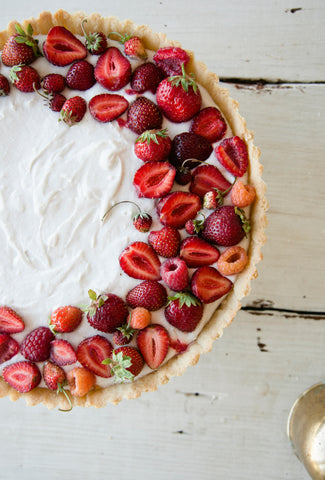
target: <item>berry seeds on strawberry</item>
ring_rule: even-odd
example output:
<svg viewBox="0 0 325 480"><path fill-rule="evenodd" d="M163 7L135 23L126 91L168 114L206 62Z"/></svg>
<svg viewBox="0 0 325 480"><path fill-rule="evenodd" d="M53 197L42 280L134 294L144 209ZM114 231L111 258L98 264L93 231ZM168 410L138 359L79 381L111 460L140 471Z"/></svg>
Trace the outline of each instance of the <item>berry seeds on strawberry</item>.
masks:
<svg viewBox="0 0 325 480"><path fill-rule="evenodd" d="M126 126L134 132L139 135L147 130L156 129L160 129L162 125L163 118L161 112L156 104L149 99L145 97L138 97L135 101L131 103L127 113L127 121Z"/></svg>
<svg viewBox="0 0 325 480"><path fill-rule="evenodd" d="M136 59L147 60L147 54L144 46L140 38L137 36L127 34L123 35L117 32L112 32L107 36L115 35L119 37L119 42L124 45L124 53L131 58Z"/></svg>
<svg viewBox="0 0 325 480"><path fill-rule="evenodd" d="M129 203L136 207L138 211L133 217L132 221L135 228L139 231L143 233L145 233L149 231L152 223L152 218L150 214L141 211L140 207L135 203L131 201L120 201L122 202L118 202L109 208L103 216L101 220L104 221L104 219L108 216L112 209L121 204Z"/></svg>
<svg viewBox="0 0 325 480"><path fill-rule="evenodd" d="M174 327L184 332L191 332L195 330L203 315L203 306L199 299L188 292L180 292L169 298L169 302L165 310L165 318Z"/></svg>
<svg viewBox="0 0 325 480"><path fill-rule="evenodd" d="M104 359L102 363L109 366L111 374L114 378L114 383L123 383L126 381L131 381L140 373L143 368L144 364L143 358L141 354L136 348L129 346L122 346L112 351L110 358Z"/></svg>
<svg viewBox="0 0 325 480"><path fill-rule="evenodd" d="M137 285L127 293L126 301L129 306L133 308L142 307L150 311L157 311L165 305L167 301L167 292L165 287L161 283L154 281L146 280Z"/></svg>
<svg viewBox="0 0 325 480"><path fill-rule="evenodd" d="M3 48L2 53L2 61L4 65L11 67L15 65L22 64L27 65L31 63L38 57L42 55L39 49L38 44L38 40L33 38L33 29L31 24L27 25L26 33L19 24L15 24L16 33L9 38L6 42Z"/></svg>
<svg viewBox="0 0 325 480"><path fill-rule="evenodd" d="M126 86L130 80L132 71L130 61L115 47L109 47L99 58L96 64L94 72L97 82L106 89L112 91L116 91Z"/></svg>
<svg viewBox="0 0 325 480"><path fill-rule="evenodd" d="M179 47L162 47L156 52L153 58L154 61L157 65L164 73L168 77L176 75L182 75L182 65L186 66L189 60L189 56L186 51Z"/></svg>
<svg viewBox="0 0 325 480"><path fill-rule="evenodd" d="M86 113L87 105L86 101L80 96L76 96L66 100L61 110L61 113L59 121L62 121L66 123L70 126L81 121Z"/></svg>
<svg viewBox="0 0 325 480"><path fill-rule="evenodd" d="M163 257L168 258L176 257L179 253L181 238L180 234L177 229L167 226L158 231L152 231L149 233L148 240L149 244L153 247L157 254Z"/></svg>
<svg viewBox="0 0 325 480"><path fill-rule="evenodd" d="M84 59L87 55L87 50L86 48L79 39L63 26L54 26L49 31L43 46L43 52L48 61L53 64L59 66L67 66L75 61Z"/></svg>
<svg viewBox="0 0 325 480"><path fill-rule="evenodd" d="M51 110L55 112L59 112L61 111L63 106L66 101L66 97L63 95L59 93L53 93L41 92L35 88L35 92L39 95L44 99L44 104Z"/></svg>
<svg viewBox="0 0 325 480"><path fill-rule="evenodd" d="M170 138L167 133L167 129L162 129L158 130L150 130L146 131L140 135L137 139L135 143L134 151L136 156L140 159L145 162L159 162L163 161L167 159L171 151L172 142Z"/></svg>
<svg viewBox="0 0 325 480"><path fill-rule="evenodd" d="M204 223L204 227L201 233L202 238L212 243L223 246L233 246L240 242L249 231L250 227L242 211L236 207L230 206L221 206L207 217Z"/></svg>
<svg viewBox="0 0 325 480"><path fill-rule="evenodd" d="M87 90L93 86L96 82L94 75L94 66L85 60L81 60L72 64L67 73L66 78L66 82L68 87L75 90L83 91Z"/></svg>
<svg viewBox="0 0 325 480"><path fill-rule="evenodd" d="M138 94L143 94L144 92L149 91L155 94L158 86L164 77L161 70L154 64L150 62L148 62L138 66L134 71L131 78L131 85L132 91Z"/></svg>
<svg viewBox="0 0 325 480"><path fill-rule="evenodd" d="M51 330L46 327L37 327L28 334L25 338L21 344L20 349L20 353L28 360L34 362L38 362L47 360L50 356L51 343L55 337Z"/></svg>
<svg viewBox="0 0 325 480"><path fill-rule="evenodd" d="M41 85L40 83L41 81L40 77L36 69L30 66L22 65L16 65L11 68L10 73L10 77L13 84L17 89L23 92L28 93L34 92L35 88L36 90L40 89Z"/></svg>
<svg viewBox="0 0 325 480"><path fill-rule="evenodd" d="M4 75L0 74L0 97L9 95L10 89L10 85L8 80Z"/></svg>
<svg viewBox="0 0 325 480"><path fill-rule="evenodd" d="M52 312L49 324L50 328L54 334L59 333L68 333L74 331L80 324L82 320L83 312L78 307L72 306L64 306L56 309Z"/></svg>
<svg viewBox="0 0 325 480"><path fill-rule="evenodd" d="M125 322L128 315L128 310L124 301L117 295L110 293L103 295L98 295L93 290L89 290L88 294L91 300L90 306L85 309L87 312L87 320L92 327L104 333L112 333Z"/></svg>
<svg viewBox="0 0 325 480"><path fill-rule="evenodd" d="M102 32L97 32L97 31L90 33L86 33L85 29L84 24L88 22L86 18L82 21L81 26L86 41L85 44L87 49L91 54L96 55L100 55L106 51L108 47L107 43L107 39L104 33Z"/></svg>
<svg viewBox="0 0 325 480"><path fill-rule="evenodd" d="M49 93L60 93L65 89L66 85L66 81L65 77L59 74L53 73L51 73L42 78L41 85L43 89L44 90Z"/></svg>
<svg viewBox="0 0 325 480"><path fill-rule="evenodd" d="M72 411L72 405L70 397L64 387L68 383L65 371L59 366L49 361L44 364L43 371L43 375L44 381L46 385L50 390L54 391L58 394L63 393L66 398L68 402L69 408L67 409L58 409L61 411Z"/></svg>
<svg viewBox="0 0 325 480"><path fill-rule="evenodd" d="M122 96L117 94L98 94L92 98L89 102L89 110L93 118L98 121L103 123L110 122L116 119L124 113L127 109L129 105L128 101Z"/></svg>

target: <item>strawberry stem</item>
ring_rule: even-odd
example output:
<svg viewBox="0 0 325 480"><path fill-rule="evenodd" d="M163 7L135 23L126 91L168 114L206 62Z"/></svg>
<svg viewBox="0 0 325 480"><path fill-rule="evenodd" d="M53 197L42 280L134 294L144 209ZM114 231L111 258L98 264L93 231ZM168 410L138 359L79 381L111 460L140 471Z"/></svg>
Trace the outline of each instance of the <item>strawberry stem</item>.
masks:
<svg viewBox="0 0 325 480"><path fill-rule="evenodd" d="M142 213L141 209L140 208L135 202L131 201L121 201L111 206L105 213L101 219L102 223L104 220L108 215L113 208L121 204L128 203L132 204L136 207L138 211L138 215L141 215ZM148 214L143 214L146 215Z"/></svg>
<svg viewBox="0 0 325 480"><path fill-rule="evenodd" d="M119 40L121 44L123 44L128 40L133 37L131 36L133 35L125 34L124 36L118 32L111 32L108 34L108 38L112 35L116 35L120 37L120 40Z"/></svg>
<svg viewBox="0 0 325 480"><path fill-rule="evenodd" d="M69 404L69 409L63 409L59 408L59 411L66 412L68 412L72 410L72 404L71 399L68 393L64 388L64 384L58 383L57 394L62 393L64 394Z"/></svg>

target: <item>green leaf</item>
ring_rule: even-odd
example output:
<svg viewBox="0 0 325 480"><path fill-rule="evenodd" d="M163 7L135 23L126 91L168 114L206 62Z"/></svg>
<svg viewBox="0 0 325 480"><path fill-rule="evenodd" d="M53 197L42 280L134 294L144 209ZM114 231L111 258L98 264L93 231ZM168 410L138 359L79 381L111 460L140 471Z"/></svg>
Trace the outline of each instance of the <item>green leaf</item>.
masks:
<svg viewBox="0 0 325 480"><path fill-rule="evenodd" d="M97 300L97 296L96 292L90 289L88 291L88 295L91 300L95 301Z"/></svg>
<svg viewBox="0 0 325 480"><path fill-rule="evenodd" d="M20 44L28 44L27 42L27 38L24 36L17 36L16 38L15 36L15 41Z"/></svg>
<svg viewBox="0 0 325 480"><path fill-rule="evenodd" d="M17 32L18 33L23 36L26 37L26 33L25 32L21 26L17 24L15 24L15 28Z"/></svg>
<svg viewBox="0 0 325 480"><path fill-rule="evenodd" d="M30 36L34 35L33 34L33 29L31 24L28 24L27 29L27 34Z"/></svg>
<svg viewBox="0 0 325 480"><path fill-rule="evenodd" d="M197 306L195 305L200 305L200 301L192 294L188 292L179 292L174 295L175 296L169 297L168 296L169 304L171 301L178 300L179 302L179 307L182 308L184 304L188 307L192 305Z"/></svg>

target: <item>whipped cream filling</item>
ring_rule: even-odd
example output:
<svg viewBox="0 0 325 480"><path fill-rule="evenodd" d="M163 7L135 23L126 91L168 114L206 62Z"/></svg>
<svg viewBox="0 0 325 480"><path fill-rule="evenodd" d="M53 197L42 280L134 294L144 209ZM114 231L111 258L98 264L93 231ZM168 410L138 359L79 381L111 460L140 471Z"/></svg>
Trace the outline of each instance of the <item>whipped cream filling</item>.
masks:
<svg viewBox="0 0 325 480"><path fill-rule="evenodd" d="M10 306L23 317L26 327L24 332L13 336L20 342L35 327L47 324L52 311L59 306L84 304L88 302L87 292L90 288L99 293L115 293L124 299L128 291L141 281L126 276L119 266L119 255L132 241L147 241L147 236L134 228L131 219L136 210L131 204L118 205L103 222L101 219L110 206L122 200L129 200L138 204L143 211L150 213L153 218L152 231L162 228L156 213L155 200L138 198L132 183L135 172L144 163L134 155L134 145L137 135L127 128L121 128L116 121L104 124L94 120L88 110L81 122L71 127L58 120L59 115L43 105L42 98L35 93L22 93L12 86L9 96L0 98L0 117L1 121L0 140L0 249L2 253L0 284L1 297L0 304ZM183 343L189 344L194 341L222 300L205 306L202 320L192 333L183 333L173 327L165 320L163 309L152 313L152 323L160 323L167 329L172 340L178 339ZM83 339L98 334L111 340L111 335L99 332L90 326L85 315L82 324L72 333L58 336L66 339L76 348ZM32 63L42 77L49 73L60 73L65 76L70 66L54 67L43 57ZM85 93L67 89L62 93L68 97L80 95L88 102L94 95L108 92L97 83ZM163 125L171 137L188 130L190 123L175 124L164 118ZM202 108L215 105L207 91L201 85ZM234 178L219 164L213 152L207 161L217 166L230 182ZM107 387L114 380L97 377L97 385ZM124 89L118 92L131 103L137 96L127 94ZM0 367L24 358L19 354ZM99 57L88 55L87 60L94 65ZM142 62L130 59L133 70ZM177 353L171 347L165 361ZM2 73L9 78L9 68L2 66ZM155 102L155 95L147 92L143 94ZM145 366L139 377L152 371ZM229 126L224 138L233 136ZM175 184L173 190L188 189ZM249 242L246 238L241 243L246 249ZM109 43L123 49L121 45L113 41ZM38 36L41 45L46 37ZM150 59L155 52L149 52ZM181 236L187 235L184 229Z"/></svg>

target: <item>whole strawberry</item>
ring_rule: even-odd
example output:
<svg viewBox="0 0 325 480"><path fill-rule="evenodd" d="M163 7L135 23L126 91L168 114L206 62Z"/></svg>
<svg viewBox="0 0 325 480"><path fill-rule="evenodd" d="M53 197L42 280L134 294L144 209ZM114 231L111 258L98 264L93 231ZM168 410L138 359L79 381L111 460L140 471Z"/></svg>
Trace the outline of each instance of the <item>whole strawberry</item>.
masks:
<svg viewBox="0 0 325 480"><path fill-rule="evenodd" d="M235 245L241 241L250 228L242 210L232 206L223 206L218 208L206 218L201 235L205 240L223 246L231 246Z"/></svg>
<svg viewBox="0 0 325 480"><path fill-rule="evenodd" d="M8 80L4 75L0 74L0 97L2 96L6 96L9 94L10 90L10 86Z"/></svg>
<svg viewBox="0 0 325 480"><path fill-rule="evenodd" d="M126 126L139 135L143 133L144 131L154 129L160 129L162 124L162 115L157 105L146 97L138 97L130 106L127 113L127 122Z"/></svg>
<svg viewBox="0 0 325 480"><path fill-rule="evenodd" d="M86 40L85 44L87 49L91 54L95 55L99 55L103 53L107 50L108 46L107 43L107 39L104 33L102 32L98 32L86 33L84 27L84 23L87 23L87 19L83 19L81 26Z"/></svg>
<svg viewBox="0 0 325 480"><path fill-rule="evenodd" d="M42 56L38 46L38 41L32 37L33 33L33 29L30 23L28 26L26 32L22 29L23 28L16 23L15 28L17 33L16 33L9 38L5 44L2 51L2 61L4 65L11 67L15 65L22 64L27 65L31 63L39 56Z"/></svg>
<svg viewBox="0 0 325 480"><path fill-rule="evenodd" d="M62 392L65 396L68 402L69 408L65 410L59 410L64 411L71 411L72 407L71 400L68 393L65 391L64 386L68 384L65 371L59 366L54 364L50 360L43 366L43 375L44 381L46 385L50 390L54 391L58 394Z"/></svg>
<svg viewBox="0 0 325 480"><path fill-rule="evenodd" d="M194 115L198 113L201 107L202 100L200 91L195 81L192 77L187 77L185 71L184 62L182 65L182 76L173 76L163 80L158 86L156 96L157 104L165 116L170 120L177 123L185 122L191 119Z"/></svg>
<svg viewBox="0 0 325 480"><path fill-rule="evenodd" d="M75 96L66 100L63 106L61 111L61 115L59 120L64 122L71 126L81 121L85 114L87 107L87 103L83 98L79 96Z"/></svg>
<svg viewBox="0 0 325 480"><path fill-rule="evenodd" d="M126 200L124 201L118 202L110 207L105 213L102 218L102 222L108 216L112 209L119 205L128 203L133 205L137 208L138 212L133 216L132 221L135 228L139 231L143 233L145 233L149 231L151 227L152 222L152 218L150 214L143 212L140 208L136 203L131 201Z"/></svg>
<svg viewBox="0 0 325 480"><path fill-rule="evenodd" d="M119 296L112 294L102 295L98 295L92 290L88 291L89 296L92 301L91 304L87 309L87 318L90 325L94 328L102 332L109 333L113 333L118 327L122 326L128 316L128 310L124 301Z"/></svg>
<svg viewBox="0 0 325 480"><path fill-rule="evenodd" d="M119 326L113 334L112 339L115 344L121 346L130 343L133 337L134 333L135 332L133 328L131 328L129 324L125 324L120 327Z"/></svg>
<svg viewBox="0 0 325 480"><path fill-rule="evenodd" d="M128 56L135 59L139 58L143 60L147 60L147 54L143 44L141 40L138 36L135 36L127 34L123 35L117 32L111 32L108 36L115 35L119 36L119 40L121 44L124 44L124 53Z"/></svg>
<svg viewBox="0 0 325 480"><path fill-rule="evenodd" d="M45 327L38 327L32 331L26 336L21 345L20 351L23 356L28 360L35 362L43 361L48 359L50 355L51 342L55 339L54 335L49 328Z"/></svg>
<svg viewBox="0 0 325 480"><path fill-rule="evenodd" d="M181 238L180 234L177 229L167 226L158 231L151 231L148 237L148 242L154 249L158 255L168 258L176 257L178 254L180 248Z"/></svg>
<svg viewBox="0 0 325 480"><path fill-rule="evenodd" d="M143 93L149 91L155 94L158 86L164 77L160 69L154 64L150 62L148 62L138 66L134 71L132 75L131 82L131 87L134 92L139 93Z"/></svg>
<svg viewBox="0 0 325 480"><path fill-rule="evenodd" d="M191 169L198 166L202 162L208 159L213 151L211 144L203 137L193 133L183 132L173 137L172 148L170 158L171 163L177 167ZM189 159L196 159L192 161Z"/></svg>
<svg viewBox="0 0 325 480"><path fill-rule="evenodd" d="M21 91L27 93L34 92L35 88L37 91L41 86L41 80L39 75L37 71L33 67L24 65L17 65L12 67L10 71L10 77L14 86Z"/></svg>
<svg viewBox="0 0 325 480"><path fill-rule="evenodd" d="M192 332L196 328L202 317L203 313L203 306L199 300L193 295L189 293L181 293L181 292L171 297L169 303L165 309L165 317L168 322L173 326L184 332Z"/></svg>
<svg viewBox="0 0 325 480"><path fill-rule="evenodd" d="M52 73L43 77L41 84L43 89L47 92L50 93L60 93L65 89L66 85L66 81L65 77L59 74Z"/></svg>
<svg viewBox="0 0 325 480"><path fill-rule="evenodd" d="M136 156L144 162L151 161L159 162L167 159L170 153L172 143L170 138L167 134L167 129L161 129L159 130L149 130L144 132L136 141L134 149Z"/></svg>
<svg viewBox="0 0 325 480"><path fill-rule="evenodd" d="M111 374L114 378L114 382L117 383L117 382L122 383L127 380L131 381L140 373L144 365L144 361L142 356L140 352L133 347L127 346L121 346L113 351L110 358L105 359L103 362L104 365L110 365Z"/></svg>
<svg viewBox="0 0 325 480"><path fill-rule="evenodd" d="M167 293L165 288L160 282L147 280L142 282L129 291L126 297L126 301L129 306L133 308L141 307L145 308L150 311L154 311L158 310L163 307L166 303L167 299Z"/></svg>
<svg viewBox="0 0 325 480"><path fill-rule="evenodd" d="M39 92L41 91L35 90L44 100L44 104L49 107L52 111L56 112L60 112L66 100L65 96L59 93L49 93L45 91L43 93Z"/></svg>
<svg viewBox="0 0 325 480"><path fill-rule="evenodd" d="M51 329L53 333L68 333L73 331L81 324L83 312L77 307L71 306L64 306L56 309L52 312L51 317L49 324Z"/></svg>
<svg viewBox="0 0 325 480"><path fill-rule="evenodd" d="M93 86L96 82L94 74L94 66L85 60L81 60L74 63L69 69L66 76L66 82L68 87L72 89L83 91L87 90Z"/></svg>

